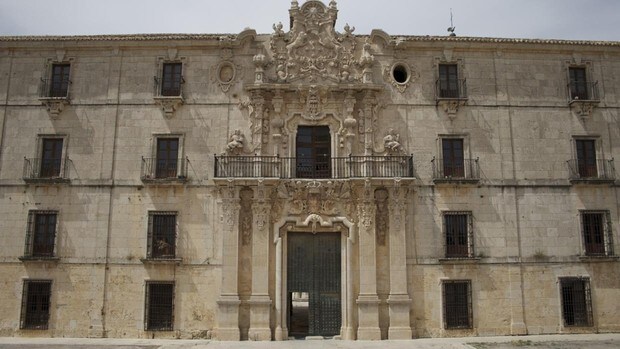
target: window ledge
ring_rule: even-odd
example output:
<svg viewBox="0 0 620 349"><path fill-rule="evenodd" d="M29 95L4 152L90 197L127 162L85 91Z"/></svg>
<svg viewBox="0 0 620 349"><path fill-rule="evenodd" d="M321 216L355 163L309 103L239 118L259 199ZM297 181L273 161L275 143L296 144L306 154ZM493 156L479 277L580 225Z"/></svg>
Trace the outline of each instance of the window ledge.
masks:
<svg viewBox="0 0 620 349"><path fill-rule="evenodd" d="M51 177L49 178L23 178L23 180L27 183L40 183L44 184L46 183L50 184L65 183L69 183L72 181L68 178L58 177Z"/></svg>
<svg viewBox="0 0 620 349"><path fill-rule="evenodd" d="M52 263L56 263L61 259L58 257L53 257L55 256L50 257L46 256L22 256L18 257L18 259L23 262L45 263L51 262Z"/></svg>
<svg viewBox="0 0 620 349"><path fill-rule="evenodd" d="M187 176L183 176L164 178L158 178L147 176L145 176L140 179L146 184L168 184L172 185L177 184L182 184L187 182L188 181L188 177Z"/></svg>
<svg viewBox="0 0 620 349"><path fill-rule="evenodd" d="M452 258L440 258L439 261L442 264L475 264L480 262L481 258L475 257L456 257Z"/></svg>
<svg viewBox="0 0 620 349"><path fill-rule="evenodd" d="M615 179L611 178L569 178L569 182L572 184L578 183L587 184L611 184L615 182Z"/></svg>
<svg viewBox="0 0 620 349"><path fill-rule="evenodd" d="M181 258L141 258L140 261L144 264L179 264L183 261L182 260Z"/></svg>
<svg viewBox="0 0 620 349"><path fill-rule="evenodd" d="M620 259L620 256L614 256L616 255L611 256L603 255L597 256L599 255L586 255L584 256L580 256L578 257L580 261L585 262L605 262L616 261Z"/></svg>
<svg viewBox="0 0 620 349"><path fill-rule="evenodd" d="M459 178L448 177L444 178L436 178L432 181L436 184L450 183L463 184L474 184L479 182L481 180L478 178Z"/></svg>

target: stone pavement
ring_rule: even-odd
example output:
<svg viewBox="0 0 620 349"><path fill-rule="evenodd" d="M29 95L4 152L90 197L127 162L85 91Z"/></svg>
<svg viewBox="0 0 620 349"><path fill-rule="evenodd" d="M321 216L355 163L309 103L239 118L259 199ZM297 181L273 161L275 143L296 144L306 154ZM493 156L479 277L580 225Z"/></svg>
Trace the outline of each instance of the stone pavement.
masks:
<svg viewBox="0 0 620 349"><path fill-rule="evenodd" d="M224 342L205 340L174 340L152 339L95 339L73 338L34 338L0 337L0 349L140 349L278 349L308 349L313 348L356 349L372 349L376 348L387 349L525 349L529 348L538 349L616 349L620 348L620 334L582 334L580 335L544 335L522 336L445 338L428 338L403 341L374 341L307 340L276 342Z"/></svg>

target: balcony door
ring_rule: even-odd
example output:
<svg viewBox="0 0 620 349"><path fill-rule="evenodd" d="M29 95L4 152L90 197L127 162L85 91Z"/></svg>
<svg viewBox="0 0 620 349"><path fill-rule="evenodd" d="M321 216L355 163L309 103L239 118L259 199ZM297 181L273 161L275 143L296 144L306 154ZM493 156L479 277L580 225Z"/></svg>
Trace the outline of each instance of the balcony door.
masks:
<svg viewBox="0 0 620 349"><path fill-rule="evenodd" d="M593 178L597 177L597 166L596 155L595 140L576 140L577 163L578 167L579 176L582 178Z"/></svg>
<svg viewBox="0 0 620 349"><path fill-rule="evenodd" d="M442 139L443 170L444 177L449 177L460 178L465 177L464 164L464 154L463 139L455 138Z"/></svg>
<svg viewBox="0 0 620 349"><path fill-rule="evenodd" d="M40 176L42 178L48 178L59 177L61 174L62 157L63 145L63 138L44 138L42 145Z"/></svg>
<svg viewBox="0 0 620 349"><path fill-rule="evenodd" d="M177 176L177 168L178 158L179 142L179 138L161 138L157 140L156 174L156 178L173 178Z"/></svg>
<svg viewBox="0 0 620 349"><path fill-rule="evenodd" d="M330 178L331 172L330 164L331 158L331 138L328 126L299 126L296 138L296 178Z"/></svg>

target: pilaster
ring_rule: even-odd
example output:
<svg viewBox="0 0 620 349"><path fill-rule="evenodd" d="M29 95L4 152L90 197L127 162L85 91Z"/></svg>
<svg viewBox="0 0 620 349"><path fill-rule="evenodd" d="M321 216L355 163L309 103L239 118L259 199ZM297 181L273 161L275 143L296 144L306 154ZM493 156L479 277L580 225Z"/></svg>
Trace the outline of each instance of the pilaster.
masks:
<svg viewBox="0 0 620 349"><path fill-rule="evenodd" d="M372 187L370 181L366 181L361 202L358 206L359 236L359 278L360 282L359 291L359 295L357 300L358 310L358 327L357 338L360 340L380 340L381 336L379 325L379 299L377 295L376 278L376 241L374 220L376 219L376 206L374 202Z"/></svg>
<svg viewBox="0 0 620 349"><path fill-rule="evenodd" d="M271 300L268 293L269 267L269 225L271 206L267 200L269 196L268 191L260 182L255 192L252 208L253 219L252 226L252 294L249 301L250 307L250 318L249 339L254 340L267 341L271 340L270 318Z"/></svg>
<svg viewBox="0 0 620 349"><path fill-rule="evenodd" d="M390 191L389 204L389 218L390 280L390 292L388 300L390 321L388 333L388 339L412 339L412 332L410 318L410 308L411 300L408 293L407 286L406 243L405 216L406 218L406 200L407 188L401 187L400 182L396 180L394 186Z"/></svg>
<svg viewBox="0 0 620 349"><path fill-rule="evenodd" d="M239 215L240 209L239 188L231 181L227 187L221 189L222 205L223 216L222 223L223 238L222 259L222 276L221 293L217 302L218 306L216 336L219 340L240 341L239 321L239 306L240 302L238 292L238 271Z"/></svg>

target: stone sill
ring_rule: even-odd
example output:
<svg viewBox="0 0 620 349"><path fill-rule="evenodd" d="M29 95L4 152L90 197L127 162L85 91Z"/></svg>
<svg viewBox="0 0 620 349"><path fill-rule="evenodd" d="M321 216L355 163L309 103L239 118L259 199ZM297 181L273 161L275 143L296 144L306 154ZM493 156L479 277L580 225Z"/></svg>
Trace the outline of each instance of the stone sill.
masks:
<svg viewBox="0 0 620 349"><path fill-rule="evenodd" d="M579 260L583 262L611 262L616 261L620 259L620 256L578 256Z"/></svg>
<svg viewBox="0 0 620 349"><path fill-rule="evenodd" d="M569 106L571 106L574 104L586 104L584 103L592 104L596 104L600 103L600 99L573 99L569 101Z"/></svg>
<svg viewBox="0 0 620 349"><path fill-rule="evenodd" d="M181 258L159 258L161 259L155 258L141 258L140 261L144 264L179 264L183 261L182 260Z"/></svg>
<svg viewBox="0 0 620 349"><path fill-rule="evenodd" d="M450 183L457 184L475 184L480 182L480 179L457 178L456 178L435 178L437 179L433 179L434 184L452 184Z"/></svg>
<svg viewBox="0 0 620 349"><path fill-rule="evenodd" d="M144 184L151 185L182 185L188 182L188 177L186 176L178 176L180 177L162 178L156 178L142 177L141 179Z"/></svg>
<svg viewBox="0 0 620 349"><path fill-rule="evenodd" d="M55 177L51 178L23 178L24 182L31 184L67 184L71 182L72 181L68 178Z"/></svg>
<svg viewBox="0 0 620 349"><path fill-rule="evenodd" d="M475 264L480 262L481 258L475 257L464 257L460 258L440 258L439 261L442 264Z"/></svg>
<svg viewBox="0 0 620 349"><path fill-rule="evenodd" d="M597 184L611 184L615 183L615 179L603 178L570 178L569 181L572 184L592 184L596 185Z"/></svg>
<svg viewBox="0 0 620 349"><path fill-rule="evenodd" d="M60 259L59 257L55 257L35 256L22 256L17 258L24 263L57 263Z"/></svg>

